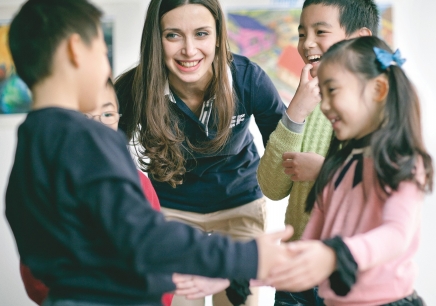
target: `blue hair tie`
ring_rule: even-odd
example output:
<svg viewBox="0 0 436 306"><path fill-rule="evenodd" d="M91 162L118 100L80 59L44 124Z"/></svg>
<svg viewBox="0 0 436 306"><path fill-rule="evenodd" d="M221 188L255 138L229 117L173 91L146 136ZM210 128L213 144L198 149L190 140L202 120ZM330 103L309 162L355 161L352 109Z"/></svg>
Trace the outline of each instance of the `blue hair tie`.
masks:
<svg viewBox="0 0 436 306"><path fill-rule="evenodd" d="M386 50L375 47L373 47L374 53L375 51L377 61L380 63L382 70L386 70L388 68L392 65L397 65L399 68L403 65L406 60L406 59L401 58L401 54L399 49L398 49L392 54Z"/></svg>

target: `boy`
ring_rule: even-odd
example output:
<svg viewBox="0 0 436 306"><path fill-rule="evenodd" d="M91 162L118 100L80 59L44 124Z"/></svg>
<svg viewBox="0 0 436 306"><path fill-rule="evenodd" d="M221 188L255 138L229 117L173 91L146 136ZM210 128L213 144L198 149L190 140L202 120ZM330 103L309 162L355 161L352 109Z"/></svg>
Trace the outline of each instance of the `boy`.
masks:
<svg viewBox="0 0 436 306"><path fill-rule="evenodd" d="M108 79L107 85L103 93L103 99L101 99L94 110L85 114L90 119L96 120L117 131L120 115L118 111L119 105L112 80ZM27 293L30 299L40 306L47 297L49 290L42 282L34 278L29 268L21 263L20 264L20 273ZM160 204L156 193L149 179L140 171L138 171L143 192L150 204L155 210L160 211ZM162 298L162 304L165 306L170 306L173 295L171 294L165 294Z"/></svg>
<svg viewBox="0 0 436 306"><path fill-rule="evenodd" d="M87 119L79 112L88 112L95 108L110 73L102 32L99 26L101 12L85 0L30 0L23 5L11 24L9 35L9 44L18 74L26 83L33 93L33 109L19 128L16 154L6 193L6 215L15 237L22 262L29 267L34 275L51 289L45 305L160 305L161 294L175 289L170 280L164 281L162 276L176 272L214 277L251 279L256 277L265 278L272 266L286 263L288 255L285 247L276 244L277 239L290 237L291 230L263 236L247 243L237 243L218 235L207 236L188 226L175 222L166 222L161 214L153 210L143 195L135 166L126 147L125 137L92 120Z"/></svg>
<svg viewBox="0 0 436 306"><path fill-rule="evenodd" d="M373 0L305 0L300 18L298 51L306 65L302 71L299 87L285 114L275 130L271 135L264 154L260 161L258 172L258 180L264 194L273 200L279 200L289 195L289 200L285 220L285 224L293 225L295 233L291 240L299 240L308 221L309 215L305 213L305 203L310 189L320 170L329 146L332 133L331 123L324 117L319 108L320 99L318 84L317 69L323 54L330 46L339 41L365 35L376 35L379 21L378 10ZM302 305L315 305L313 291L297 294L293 294L277 291L276 296L276 303L283 302L277 305L294 305L292 301L297 300Z"/></svg>

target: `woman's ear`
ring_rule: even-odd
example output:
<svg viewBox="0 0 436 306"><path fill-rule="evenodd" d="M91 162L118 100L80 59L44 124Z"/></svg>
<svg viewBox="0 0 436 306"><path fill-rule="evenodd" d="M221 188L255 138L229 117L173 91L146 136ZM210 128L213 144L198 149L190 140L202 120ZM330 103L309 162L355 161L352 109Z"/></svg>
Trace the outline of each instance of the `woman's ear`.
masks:
<svg viewBox="0 0 436 306"><path fill-rule="evenodd" d="M374 85L374 101L379 102L383 102L386 100L389 90L389 82L387 78L383 73L382 75L380 75L374 79L375 84Z"/></svg>

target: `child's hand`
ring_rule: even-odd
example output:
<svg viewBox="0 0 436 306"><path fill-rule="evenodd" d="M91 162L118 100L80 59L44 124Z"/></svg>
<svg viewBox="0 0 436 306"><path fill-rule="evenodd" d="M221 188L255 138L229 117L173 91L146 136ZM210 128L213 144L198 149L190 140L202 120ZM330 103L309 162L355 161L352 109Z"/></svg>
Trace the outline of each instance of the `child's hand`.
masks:
<svg viewBox="0 0 436 306"><path fill-rule="evenodd" d="M260 235L256 240L258 249L258 272L257 279L264 280L269 275L271 270L276 267L286 263L291 260L292 254L290 253L286 244L280 244L279 241L282 240L287 240L291 237L293 233L293 229L291 226L287 226L285 230L274 233Z"/></svg>
<svg viewBox="0 0 436 306"><path fill-rule="evenodd" d="M310 240L308 241L301 241L288 244L289 252L295 255L294 259L290 261L286 264L272 269L270 275L266 282L278 290L284 290L294 292L300 292L312 288L328 278L334 272L336 265L336 253L322 242L317 240Z"/></svg>
<svg viewBox="0 0 436 306"><path fill-rule="evenodd" d="M325 158L317 153L309 152L285 152L282 157L283 161L284 172L290 177L292 181L315 181L319 173Z"/></svg>
<svg viewBox="0 0 436 306"><path fill-rule="evenodd" d="M318 78L316 77L309 81L310 71L313 67L311 64L306 64L302 70L300 81L299 85L295 94L287 110L287 113L291 120L298 123L302 123L306 118L315 108L317 104L321 101L320 90L318 84Z"/></svg>
<svg viewBox="0 0 436 306"><path fill-rule="evenodd" d="M229 279L209 278L200 276L190 275L177 274L173 274L172 279L176 286L175 294L184 296L188 299L197 299L211 295L222 291L229 287L230 283Z"/></svg>

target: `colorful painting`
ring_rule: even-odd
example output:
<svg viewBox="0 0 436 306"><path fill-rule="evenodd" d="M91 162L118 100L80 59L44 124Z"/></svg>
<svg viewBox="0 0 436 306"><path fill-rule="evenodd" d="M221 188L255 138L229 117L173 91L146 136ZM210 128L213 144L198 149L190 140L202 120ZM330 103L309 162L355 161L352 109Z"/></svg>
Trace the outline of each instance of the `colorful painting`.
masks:
<svg viewBox="0 0 436 306"><path fill-rule="evenodd" d="M29 111L31 107L31 92L23 81L17 76L8 45L8 39L9 23L0 23L0 114L6 114L25 113ZM109 20L102 21L102 25L104 38L108 47L108 57L112 68L113 66L113 22Z"/></svg>
<svg viewBox="0 0 436 306"><path fill-rule="evenodd" d="M292 0L275 0L276 7L272 9L249 9L229 10L227 16L230 47L233 52L246 56L258 64L265 70L272 80L279 92L284 102L287 103L291 100L298 86L302 68L304 64L298 53L297 48L299 38L298 31L298 27L301 10L300 1ZM389 45L393 45L392 5L380 5L379 9L381 17L379 36L385 40ZM287 7L278 9L277 6L285 5Z"/></svg>

